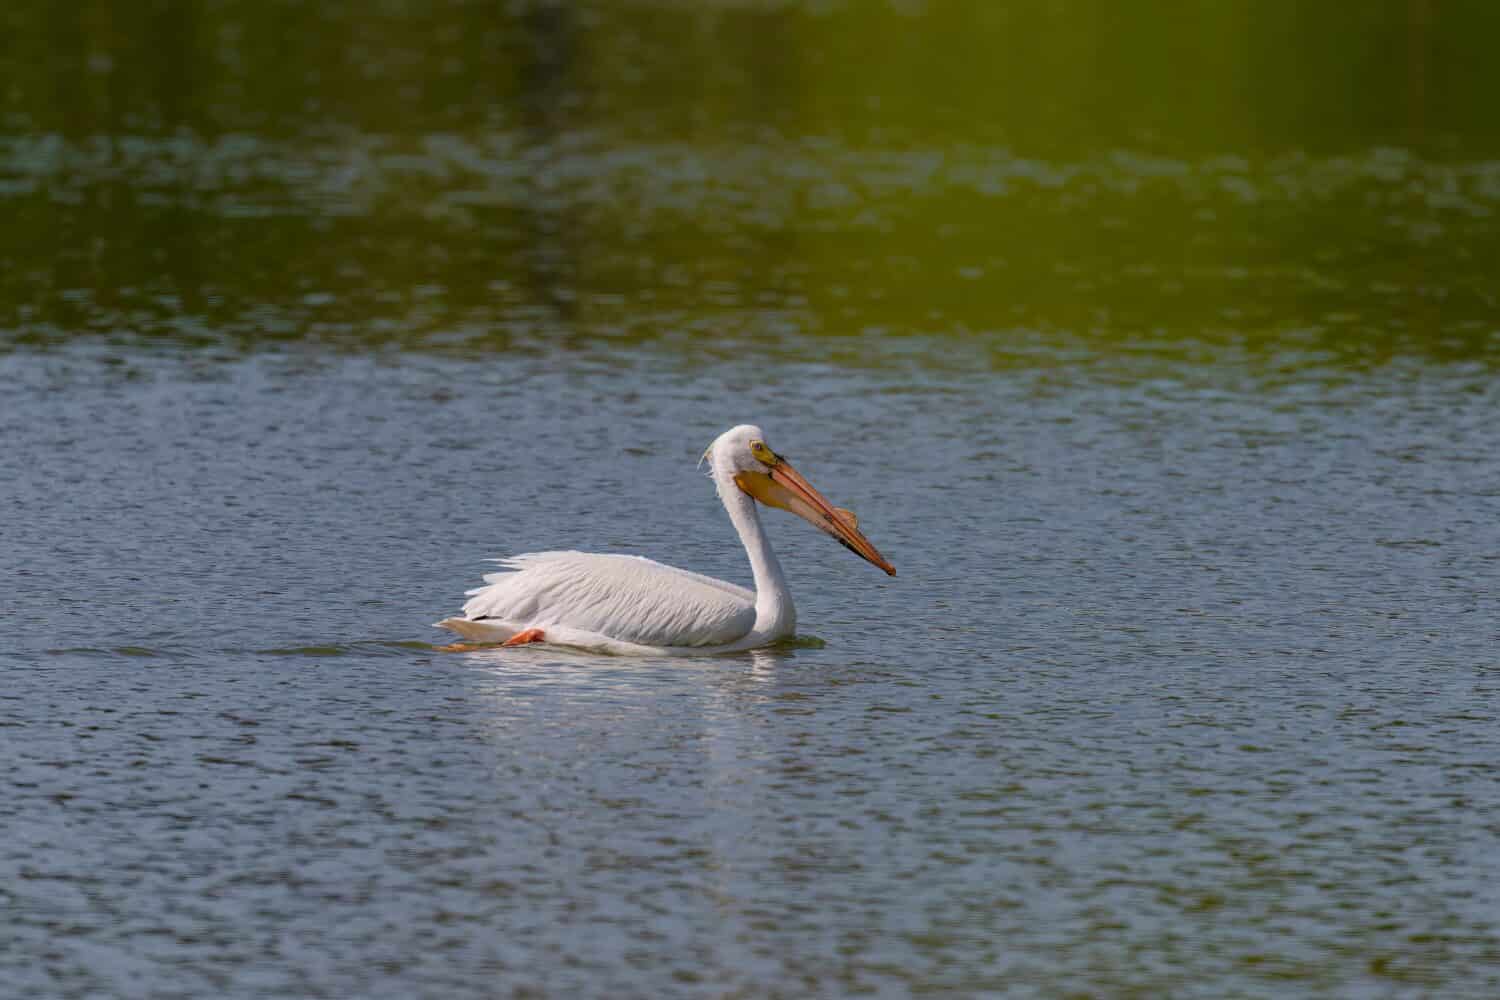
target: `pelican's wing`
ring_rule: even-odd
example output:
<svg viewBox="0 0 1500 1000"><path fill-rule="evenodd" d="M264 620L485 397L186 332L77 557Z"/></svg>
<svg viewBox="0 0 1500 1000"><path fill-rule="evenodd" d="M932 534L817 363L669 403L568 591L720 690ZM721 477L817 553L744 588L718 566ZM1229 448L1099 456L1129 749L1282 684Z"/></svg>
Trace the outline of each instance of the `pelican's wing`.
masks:
<svg viewBox="0 0 1500 1000"><path fill-rule="evenodd" d="M495 619L517 628L565 626L632 643L662 646L706 646L730 643L750 632L755 620L755 593L745 588L636 556L564 551L525 554L497 560L507 571L486 575L486 585L467 592L470 598L463 610L466 620Z"/></svg>

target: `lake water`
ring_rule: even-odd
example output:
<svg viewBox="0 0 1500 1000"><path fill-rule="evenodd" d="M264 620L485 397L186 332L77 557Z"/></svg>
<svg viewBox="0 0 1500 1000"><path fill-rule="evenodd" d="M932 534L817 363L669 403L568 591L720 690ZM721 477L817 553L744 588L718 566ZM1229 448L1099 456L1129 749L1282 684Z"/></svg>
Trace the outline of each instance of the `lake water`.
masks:
<svg viewBox="0 0 1500 1000"><path fill-rule="evenodd" d="M9 767L0 807L0 989L27 996L1392 996L1500 995L1500 380L1500 136L1490 106L1498 13L1370 3L1351 31L1293 3L1226 3L1189 17L1130 19L1111 3L957 8L626 4L281 9L163 4L142 22L7 8L0 138L0 746ZM748 565L697 458L722 429L751 420L899 568L890 579L791 516L766 514L799 607L799 639L744 656L641 660L538 647L448 653L430 623L456 611L493 556L558 547L636 553L748 584Z"/></svg>
<svg viewBox="0 0 1500 1000"><path fill-rule="evenodd" d="M1379 996L1419 988L1485 994L1500 970L1500 783L1494 581L1500 533L1495 380L1474 364L1397 363L1357 373L1240 358L1227 364L1076 356L1067 364L974 373L731 359L700 367L643 349L495 361L286 351L199 363L164 354L77 349L6 356L4 450L6 680L0 717L8 761L5 978L29 990L373 995L601 992L615 995L972 992L1216 995L1308 990ZM752 417L837 502L848 502L901 573L889 580L795 519L772 513L771 530L792 578L805 637L793 647L701 661L612 658L538 647L443 655L425 645L492 554L570 545L637 553L744 581L744 559L695 457L724 424Z"/></svg>

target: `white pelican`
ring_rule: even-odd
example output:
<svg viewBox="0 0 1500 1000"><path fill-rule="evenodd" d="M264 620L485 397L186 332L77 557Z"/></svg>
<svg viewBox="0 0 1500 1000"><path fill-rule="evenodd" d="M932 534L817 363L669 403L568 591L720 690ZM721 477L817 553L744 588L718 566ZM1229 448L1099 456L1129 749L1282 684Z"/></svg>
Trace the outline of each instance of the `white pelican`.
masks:
<svg viewBox="0 0 1500 1000"><path fill-rule="evenodd" d="M833 506L765 442L761 429L743 424L721 434L704 454L719 494L747 552L754 577L755 591L637 556L560 551L523 554L498 560L508 571L486 575L486 585L469 591L462 615L435 623L472 640L516 645L539 642L588 647L618 653L698 654L740 651L762 646L794 634L795 610L783 572L763 531L755 500L798 514L889 575L896 571L858 529L853 513Z"/></svg>

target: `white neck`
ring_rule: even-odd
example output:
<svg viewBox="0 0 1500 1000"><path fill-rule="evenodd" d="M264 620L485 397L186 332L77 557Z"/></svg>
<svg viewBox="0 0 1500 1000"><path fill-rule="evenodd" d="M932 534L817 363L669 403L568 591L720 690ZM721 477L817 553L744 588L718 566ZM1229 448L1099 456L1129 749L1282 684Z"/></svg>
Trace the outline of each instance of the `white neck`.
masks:
<svg viewBox="0 0 1500 1000"><path fill-rule="evenodd" d="M714 478L722 501L746 550L751 565L756 591L756 619L753 631L758 634L790 635L794 631L796 618L792 598L781 567L764 533L755 502L734 483L732 471L714 467Z"/></svg>

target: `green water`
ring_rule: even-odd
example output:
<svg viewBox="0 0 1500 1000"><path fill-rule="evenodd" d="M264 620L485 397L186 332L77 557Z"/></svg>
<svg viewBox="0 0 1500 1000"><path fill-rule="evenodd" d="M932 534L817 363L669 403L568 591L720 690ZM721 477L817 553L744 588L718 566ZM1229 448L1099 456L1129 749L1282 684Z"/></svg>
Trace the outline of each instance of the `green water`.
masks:
<svg viewBox="0 0 1500 1000"><path fill-rule="evenodd" d="M363 346L549 350L591 338L776 344L787 335L988 337L1002 356L1012 344L1254 343L1307 338L1358 359L1404 350L1490 357L1496 320L1500 123L1490 107L1500 76L1488 54L1500 17L1491 7L1413 1L1334 9L1292 3L885 5L702 4L446 5L155 4L137 8L13 6L0 17L0 126L0 326L6 343L49 343L79 335L249 346L272 339Z"/></svg>

